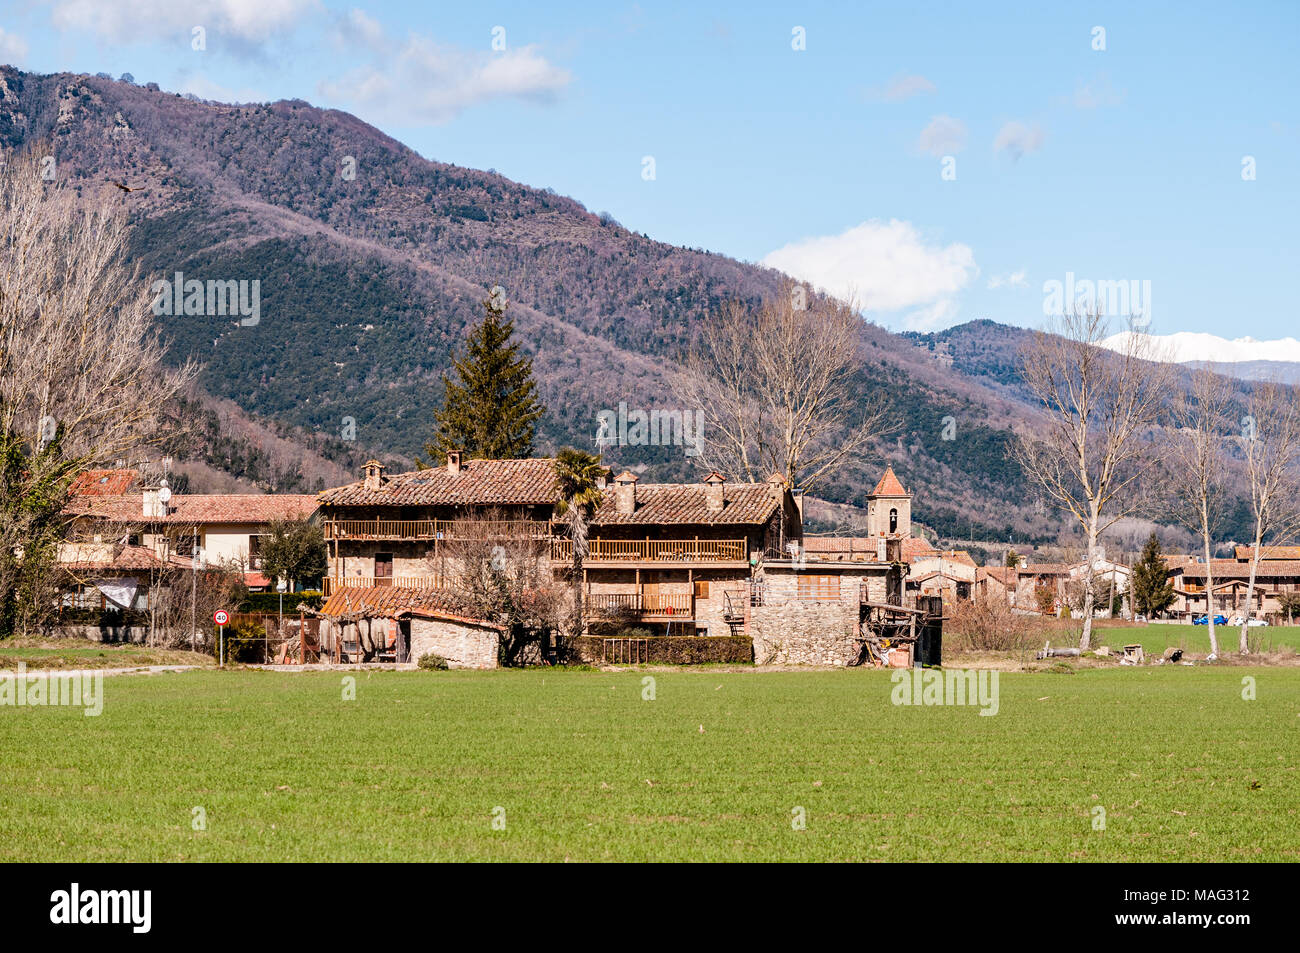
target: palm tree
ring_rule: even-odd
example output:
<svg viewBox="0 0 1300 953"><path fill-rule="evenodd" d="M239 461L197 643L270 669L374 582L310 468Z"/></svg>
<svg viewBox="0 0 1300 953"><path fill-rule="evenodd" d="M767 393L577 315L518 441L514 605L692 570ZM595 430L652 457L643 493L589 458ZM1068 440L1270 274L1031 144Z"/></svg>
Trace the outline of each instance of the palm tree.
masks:
<svg viewBox="0 0 1300 953"><path fill-rule="evenodd" d="M599 456L571 448L559 450L555 463L556 488L559 498L555 508L556 515L564 520L572 545L572 568L573 610L570 634L575 637L582 635L583 625L582 584L583 564L588 551L588 531L590 522L603 497L599 484L605 473Z"/></svg>

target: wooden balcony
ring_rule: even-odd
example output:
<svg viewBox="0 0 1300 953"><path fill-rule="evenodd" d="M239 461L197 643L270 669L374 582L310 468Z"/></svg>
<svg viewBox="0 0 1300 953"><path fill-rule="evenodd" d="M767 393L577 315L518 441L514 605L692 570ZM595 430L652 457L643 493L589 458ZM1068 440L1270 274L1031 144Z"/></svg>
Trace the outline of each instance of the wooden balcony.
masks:
<svg viewBox="0 0 1300 953"><path fill-rule="evenodd" d="M445 520L325 520L322 525L326 540L372 540L377 541L400 540L486 539L500 538L545 540L553 536L550 523L540 520L463 521Z"/></svg>
<svg viewBox="0 0 1300 953"><path fill-rule="evenodd" d="M584 595L585 604L595 613L634 614L642 618L685 619L693 616L692 597L690 593L673 593L669 594L647 593L592 593Z"/></svg>
<svg viewBox="0 0 1300 953"><path fill-rule="evenodd" d="M447 581L444 576L436 574L409 576L368 576L354 575L338 579L327 577L323 579L323 594L326 598L343 588L364 588L380 586L415 589L441 589L447 587Z"/></svg>
<svg viewBox="0 0 1300 953"><path fill-rule="evenodd" d="M586 564L674 563L684 567L694 564L734 563L744 566L747 559L747 544L746 540L666 539L624 540L594 539L590 541ZM551 559L563 563L572 563L572 540L554 538L551 542Z"/></svg>

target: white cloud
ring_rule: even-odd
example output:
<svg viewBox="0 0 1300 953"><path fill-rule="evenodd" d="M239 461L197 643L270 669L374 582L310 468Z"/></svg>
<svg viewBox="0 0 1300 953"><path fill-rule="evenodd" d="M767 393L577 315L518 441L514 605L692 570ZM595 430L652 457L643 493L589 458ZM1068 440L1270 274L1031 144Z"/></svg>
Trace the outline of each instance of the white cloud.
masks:
<svg viewBox="0 0 1300 953"><path fill-rule="evenodd" d="M967 137L967 127L963 121L944 115L936 115L932 119L919 136L917 147L920 151L935 156L954 155L964 148Z"/></svg>
<svg viewBox="0 0 1300 953"><path fill-rule="evenodd" d="M1073 104L1080 109L1094 109L1106 106L1112 106L1120 104L1124 100L1125 92L1121 90L1116 90L1112 85L1107 74L1103 73L1098 75L1092 82L1077 85L1073 98Z"/></svg>
<svg viewBox="0 0 1300 953"><path fill-rule="evenodd" d="M23 38L0 28L0 61L10 65L18 65L25 62L29 47Z"/></svg>
<svg viewBox="0 0 1300 953"><path fill-rule="evenodd" d="M1042 147L1046 135L1037 124L1031 127L1017 120L1013 120L1005 123L996 135L993 146L994 152L1005 152L1014 161L1018 161L1023 155L1036 151Z"/></svg>
<svg viewBox="0 0 1300 953"><path fill-rule="evenodd" d="M890 102L900 102L921 94L934 92L937 88L933 82L919 74L897 75L882 89L873 89L869 91L870 98L884 100Z"/></svg>
<svg viewBox="0 0 1300 953"><path fill-rule="evenodd" d="M52 22L59 30L89 30L110 43L129 43L161 37L183 37L187 46L193 27L204 27L210 40L214 36L225 36L244 48L257 48L278 34L292 31L309 13L319 9L319 0L52 0Z"/></svg>
<svg viewBox="0 0 1300 953"><path fill-rule="evenodd" d="M928 245L911 222L870 220L837 235L810 238L789 244L765 256L761 262L870 312L905 312L902 317L904 325L918 329L932 327L957 313L956 295L979 273L971 248L964 244Z"/></svg>
<svg viewBox="0 0 1300 953"><path fill-rule="evenodd" d="M341 47L346 48L359 42L368 49L379 52L386 48L386 39L382 25L377 20L358 8L352 8L345 17L340 18L337 28L337 39Z"/></svg>
<svg viewBox="0 0 1300 953"><path fill-rule="evenodd" d="M1027 272L1024 268L1004 275L991 275L986 285L989 290L997 290L1003 288L1028 288Z"/></svg>
<svg viewBox="0 0 1300 953"><path fill-rule="evenodd" d="M537 102L550 101L572 81L570 72L549 62L532 44L495 53L487 49L473 51L440 44L427 35L411 34L404 43L391 42L373 20L354 10L365 27L367 41L377 52L374 63L353 70L335 80L319 83L322 96L375 110L396 121L439 124L450 120L468 107L493 100L513 99Z"/></svg>

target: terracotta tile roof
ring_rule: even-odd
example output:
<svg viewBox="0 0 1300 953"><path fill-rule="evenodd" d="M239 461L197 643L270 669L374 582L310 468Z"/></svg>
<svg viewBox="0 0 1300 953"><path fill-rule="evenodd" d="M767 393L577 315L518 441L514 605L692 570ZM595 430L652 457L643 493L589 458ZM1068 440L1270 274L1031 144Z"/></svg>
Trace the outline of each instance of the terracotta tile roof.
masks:
<svg viewBox="0 0 1300 953"><path fill-rule="evenodd" d="M1067 575L1070 573L1071 565L1060 563L1040 563L1021 567L1020 570L1020 575L1025 576L1048 575Z"/></svg>
<svg viewBox="0 0 1300 953"><path fill-rule="evenodd" d="M910 496L895 474L891 466L887 466L886 470L870 496L904 497Z"/></svg>
<svg viewBox="0 0 1300 953"><path fill-rule="evenodd" d="M404 588L393 586L344 587L332 594L320 611L323 616L335 617L364 608L375 616L398 617L406 615L455 620L469 624L499 629L503 627L491 622L458 614L455 609L447 592L431 589Z"/></svg>
<svg viewBox="0 0 1300 953"><path fill-rule="evenodd" d="M322 505L340 506L401 505L501 505L553 504L556 500L554 460L547 458L514 460L465 460L458 474L452 474L443 466L391 475L378 490L366 490L364 480L321 492L316 499Z"/></svg>
<svg viewBox="0 0 1300 953"><path fill-rule="evenodd" d="M1018 580L1019 571L1018 567L996 567L984 567L979 570L983 575L994 579L1005 586L1014 586Z"/></svg>
<svg viewBox="0 0 1300 953"><path fill-rule="evenodd" d="M931 549L914 553L907 557L909 563L925 559L940 559L974 568L978 568L972 558L967 551L959 550L951 550L943 551Z"/></svg>
<svg viewBox="0 0 1300 953"><path fill-rule="evenodd" d="M74 498L65 510L68 514L126 524L140 524L145 522L215 524L225 523L248 524L265 524L277 519L298 519L310 516L316 510L316 498L310 495L294 494L174 494L168 504L169 514L161 519L144 517L142 495L137 493L111 497L90 497Z"/></svg>
<svg viewBox="0 0 1300 953"><path fill-rule="evenodd" d="M141 572L161 569L167 564L148 547L128 545L124 546L108 543L68 543L61 546L59 554L59 567L76 572ZM169 564L178 568L190 568L189 560L173 556Z"/></svg>
<svg viewBox="0 0 1300 953"><path fill-rule="evenodd" d="M931 544L922 537L914 536L903 537L902 544L902 553L904 561L910 562L920 556L931 555L937 552Z"/></svg>
<svg viewBox="0 0 1300 953"><path fill-rule="evenodd" d="M1300 560L1300 546L1267 546L1261 546L1261 562L1272 560ZM1243 545L1235 547L1234 554L1236 561L1250 561L1254 557L1254 546Z"/></svg>
<svg viewBox="0 0 1300 953"><path fill-rule="evenodd" d="M680 524L705 525L764 524L777 512L778 504L768 484L725 484L723 488L724 509L717 512L709 511L707 504L707 485L702 484L650 484L637 486L635 512L628 514L616 512L615 492L605 491L592 523L599 526Z"/></svg>
<svg viewBox="0 0 1300 953"><path fill-rule="evenodd" d="M138 480L139 474L137 470L123 469L87 470L76 478L70 488L70 493L75 496L116 496L126 493Z"/></svg>
<svg viewBox="0 0 1300 953"><path fill-rule="evenodd" d="M907 582L909 585L922 583L937 577L941 577L954 582L967 582L946 572L939 570L935 570L916 577L908 577Z"/></svg>
<svg viewBox="0 0 1300 953"><path fill-rule="evenodd" d="M1300 560L1261 560L1257 574L1257 579L1300 577ZM1243 563L1233 559L1214 559L1211 565L1215 580L1235 579L1248 580L1250 575L1251 567L1249 563ZM1207 575L1205 563L1193 563L1170 564L1170 569L1176 574L1189 578L1203 578Z"/></svg>

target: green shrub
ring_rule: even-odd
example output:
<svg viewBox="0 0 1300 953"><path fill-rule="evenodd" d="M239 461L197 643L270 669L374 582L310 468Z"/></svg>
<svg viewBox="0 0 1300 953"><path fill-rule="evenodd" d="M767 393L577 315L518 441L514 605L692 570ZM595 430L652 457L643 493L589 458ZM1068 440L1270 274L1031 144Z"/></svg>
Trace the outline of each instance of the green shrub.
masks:
<svg viewBox="0 0 1300 953"><path fill-rule="evenodd" d="M449 670L449 664L445 658L433 653L428 653L419 658L417 665L421 670Z"/></svg>
<svg viewBox="0 0 1300 953"><path fill-rule="evenodd" d="M238 620L224 628L224 644L225 662L230 663L261 663L267 661L266 654L267 647L265 629L256 623L248 620ZM213 641L213 656L220 658L222 640L220 636Z"/></svg>

